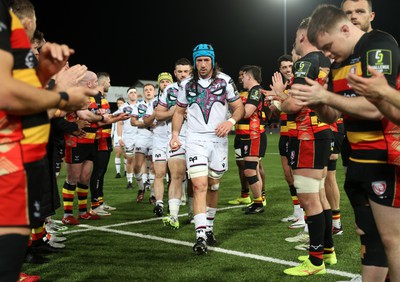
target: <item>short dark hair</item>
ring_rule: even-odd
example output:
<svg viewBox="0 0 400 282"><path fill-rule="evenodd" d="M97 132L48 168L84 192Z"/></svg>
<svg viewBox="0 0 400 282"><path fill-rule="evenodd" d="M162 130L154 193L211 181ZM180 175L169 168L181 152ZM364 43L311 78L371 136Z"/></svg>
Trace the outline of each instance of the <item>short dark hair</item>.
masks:
<svg viewBox="0 0 400 282"><path fill-rule="evenodd" d="M42 42L44 39L44 33L40 31L37 28L34 32L33 36L31 41L37 40L38 42Z"/></svg>
<svg viewBox="0 0 400 282"><path fill-rule="evenodd" d="M310 20L310 17L309 17L302 19L302 20L299 25L298 27L298 31L300 29L308 29L309 24Z"/></svg>
<svg viewBox="0 0 400 282"><path fill-rule="evenodd" d="M191 62L186 58L181 58L177 60L176 59L175 66L180 65L188 65L192 66Z"/></svg>
<svg viewBox="0 0 400 282"><path fill-rule="evenodd" d="M147 86L151 86L155 89L156 88L154 84L151 83L147 83L143 85L143 88Z"/></svg>
<svg viewBox="0 0 400 282"><path fill-rule="evenodd" d="M105 77L110 77L110 74L106 72L99 72L95 75L97 75L98 79Z"/></svg>
<svg viewBox="0 0 400 282"><path fill-rule="evenodd" d="M285 55L282 55L278 58L277 63L278 63L278 67L280 67L282 62L287 61L293 62L292 56L287 54L283 54Z"/></svg>
<svg viewBox="0 0 400 282"><path fill-rule="evenodd" d="M125 103L125 99L122 97L119 97L119 99L118 97L116 101L118 101L116 102L121 101Z"/></svg>
<svg viewBox="0 0 400 282"><path fill-rule="evenodd" d="M243 65L240 69L239 71L244 71L244 70L249 68L251 65Z"/></svg>
<svg viewBox="0 0 400 282"><path fill-rule="evenodd" d="M33 4L28 0L13 0L15 1L11 1L11 6L12 10L15 14L20 20L24 18L25 17L32 19L35 14L35 10Z"/></svg>
<svg viewBox="0 0 400 282"><path fill-rule="evenodd" d="M259 83L263 82L262 81L262 74L261 67L254 65L248 65L241 68L241 69L243 72L251 74L255 80Z"/></svg>
<svg viewBox="0 0 400 282"><path fill-rule="evenodd" d="M372 1L370 0L343 0L340 7L343 8L343 4L348 1L357 2L362 1L366 1L368 4L370 12L372 11Z"/></svg>
<svg viewBox="0 0 400 282"><path fill-rule="evenodd" d="M309 42L315 46L317 46L317 38L321 33L325 32L329 32L339 21L344 20L348 21L347 17L343 11L337 7L333 5L327 4L319 4L313 12L311 16L311 20L310 20L307 34Z"/></svg>
<svg viewBox="0 0 400 282"><path fill-rule="evenodd" d="M127 93L132 89L136 90L136 87L134 85L130 86L127 90Z"/></svg>

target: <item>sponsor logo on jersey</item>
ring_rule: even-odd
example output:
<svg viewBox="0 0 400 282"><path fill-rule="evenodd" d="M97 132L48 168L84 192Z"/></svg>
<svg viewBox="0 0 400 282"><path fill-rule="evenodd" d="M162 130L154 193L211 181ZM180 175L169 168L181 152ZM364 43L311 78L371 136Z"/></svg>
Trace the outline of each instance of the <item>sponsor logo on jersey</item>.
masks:
<svg viewBox="0 0 400 282"><path fill-rule="evenodd" d="M367 65L371 66L378 71L384 74L388 74L388 75L392 74L392 55L391 50L375 49L376 50L371 50L367 52ZM368 75L371 75L371 72L367 72Z"/></svg>
<svg viewBox="0 0 400 282"><path fill-rule="evenodd" d="M307 77L309 71L311 66L311 63L306 61L300 61L295 63L295 68L294 77L297 78L303 78Z"/></svg>

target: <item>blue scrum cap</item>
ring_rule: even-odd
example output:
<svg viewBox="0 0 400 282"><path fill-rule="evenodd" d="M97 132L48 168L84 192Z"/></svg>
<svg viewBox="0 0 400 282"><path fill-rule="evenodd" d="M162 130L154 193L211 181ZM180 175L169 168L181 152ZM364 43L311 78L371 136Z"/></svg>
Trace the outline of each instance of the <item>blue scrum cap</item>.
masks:
<svg viewBox="0 0 400 282"><path fill-rule="evenodd" d="M215 62L215 55L213 47L209 44L198 44L193 50L193 60L194 66L196 65L195 63L197 58L202 56L206 56L211 58L212 60L212 65L214 68Z"/></svg>

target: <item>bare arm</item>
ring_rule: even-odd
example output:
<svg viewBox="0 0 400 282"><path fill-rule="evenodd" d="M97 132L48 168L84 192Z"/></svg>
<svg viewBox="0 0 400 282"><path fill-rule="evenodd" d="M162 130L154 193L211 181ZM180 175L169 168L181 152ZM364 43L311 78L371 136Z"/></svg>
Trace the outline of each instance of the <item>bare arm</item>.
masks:
<svg viewBox="0 0 400 282"><path fill-rule="evenodd" d="M254 112L257 108L255 105L251 104L247 104L244 106L245 112L244 119L248 119Z"/></svg>
<svg viewBox="0 0 400 282"><path fill-rule="evenodd" d="M68 90L68 101L62 100L60 94L56 92L36 88L24 82L14 79L12 75L13 62L13 58L11 54L0 49L0 73L2 82L2 86L0 88L0 109L13 114L22 115L26 115L41 112L51 108L59 108L68 111L73 111L84 108L87 104L87 96L94 96L96 92L86 88L80 87L75 87Z"/></svg>
<svg viewBox="0 0 400 282"><path fill-rule="evenodd" d="M297 104L301 106L308 106L314 110L322 121L329 123L335 122L339 118L341 113L360 119L378 120L382 118L382 115L375 106L365 99L365 97L347 97L330 92L316 81L306 78L307 85L297 84L293 85L289 93L298 100Z"/></svg>
<svg viewBox="0 0 400 282"><path fill-rule="evenodd" d="M113 114L105 114L101 116L103 116L103 120L101 120L98 122L99 126L103 126L109 124L110 124L121 121L128 119L129 117L128 113L122 113L116 116L111 115Z"/></svg>
<svg viewBox="0 0 400 282"><path fill-rule="evenodd" d="M215 130L217 136L219 137L223 137L227 136L232 129L232 128L239 120L243 119L243 118L245 114L245 108L241 99L237 99L236 101L229 103L232 114L231 118L219 124Z"/></svg>
<svg viewBox="0 0 400 282"><path fill-rule="evenodd" d="M143 118L143 122L146 128L147 127L151 127L153 124L155 120L155 112L153 111L152 115L144 116Z"/></svg>
<svg viewBox="0 0 400 282"><path fill-rule="evenodd" d="M176 106L172 119L172 136L170 142L170 146L172 150L176 150L179 149L182 144L181 143L179 139L179 135L184 119L186 108L180 107L181 106Z"/></svg>
<svg viewBox="0 0 400 282"><path fill-rule="evenodd" d="M232 102L229 104L232 115L231 118L233 118L236 122L242 119L243 119L245 112L243 103L241 99L237 99L236 101Z"/></svg>
<svg viewBox="0 0 400 282"><path fill-rule="evenodd" d="M92 112L88 110L81 110L76 112L78 117L81 119L85 120L89 122L100 122L102 120L102 116L100 115L95 114Z"/></svg>
<svg viewBox="0 0 400 282"><path fill-rule="evenodd" d="M348 74L347 78L349 83L353 88L357 94L363 95L366 99L376 106L381 113L391 121L396 124L400 126L400 92L390 86L387 81L384 75L368 65L368 71L372 74L371 78L360 77L356 75L352 74Z"/></svg>
<svg viewBox="0 0 400 282"><path fill-rule="evenodd" d="M155 111L155 116L156 120L160 121L164 121L172 119L173 114L176 106L171 107L169 110L165 107L159 104L156 108Z"/></svg>
<svg viewBox="0 0 400 282"><path fill-rule="evenodd" d="M135 117L131 117L131 125L134 126L138 127L139 128L146 128L149 126L145 126L147 125L142 121L141 121Z"/></svg>
<svg viewBox="0 0 400 282"><path fill-rule="evenodd" d="M281 108L281 110L289 114L293 114L299 112L303 107L304 106L300 105L299 104L300 101L292 96L289 95L286 99L282 101Z"/></svg>
<svg viewBox="0 0 400 282"><path fill-rule="evenodd" d="M123 121L118 121L116 125L117 127L117 135L118 137L122 137L123 131Z"/></svg>
<svg viewBox="0 0 400 282"><path fill-rule="evenodd" d="M124 142L122 138L123 130L123 121L118 121L116 125L117 127L117 137L116 137L118 140L120 146L123 147L125 146Z"/></svg>

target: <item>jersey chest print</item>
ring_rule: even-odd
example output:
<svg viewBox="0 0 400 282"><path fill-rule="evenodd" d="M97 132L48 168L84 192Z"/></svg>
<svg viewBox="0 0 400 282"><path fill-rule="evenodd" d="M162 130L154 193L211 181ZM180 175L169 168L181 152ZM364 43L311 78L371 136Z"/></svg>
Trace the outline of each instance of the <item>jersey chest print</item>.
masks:
<svg viewBox="0 0 400 282"><path fill-rule="evenodd" d="M168 109L169 109L176 104L178 93L178 89L174 87L172 87L167 90L167 94L166 101Z"/></svg>
<svg viewBox="0 0 400 282"><path fill-rule="evenodd" d="M143 104L139 104L138 107L138 114L139 118L142 118L146 112L147 110L147 105Z"/></svg>
<svg viewBox="0 0 400 282"><path fill-rule="evenodd" d="M208 124L209 119L211 110L214 104L217 103L225 104L227 97L227 90L226 92L227 85L226 81L222 79L216 78L207 88L203 88L202 86L197 83L191 82L187 84L185 88L186 92L186 97L190 108L194 104L198 105L203 115L206 124Z"/></svg>

